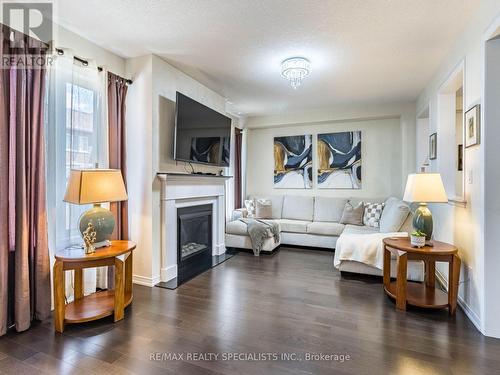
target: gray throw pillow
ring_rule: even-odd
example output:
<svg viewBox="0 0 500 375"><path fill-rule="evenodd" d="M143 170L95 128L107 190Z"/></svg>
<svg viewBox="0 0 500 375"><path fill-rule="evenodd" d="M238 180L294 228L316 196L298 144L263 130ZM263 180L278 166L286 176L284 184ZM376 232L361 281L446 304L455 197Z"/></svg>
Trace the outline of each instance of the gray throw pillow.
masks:
<svg viewBox="0 0 500 375"><path fill-rule="evenodd" d="M402 226L408 216L410 209L408 205L403 201L395 197L391 197L386 200L384 209L381 216L379 226L381 234L382 233L398 232Z"/></svg>
<svg viewBox="0 0 500 375"><path fill-rule="evenodd" d="M257 201L256 199L256 209L255 218L266 219L271 219L272 217L272 202L269 200L262 199L258 199Z"/></svg>
<svg viewBox="0 0 500 375"><path fill-rule="evenodd" d="M365 203L363 222L364 225L375 228L379 228L379 224L380 220L384 207L385 203Z"/></svg>
<svg viewBox="0 0 500 375"><path fill-rule="evenodd" d="M361 226L363 225L364 203L360 201L357 206L353 206L349 201L345 205L340 222L342 224L349 224Z"/></svg>

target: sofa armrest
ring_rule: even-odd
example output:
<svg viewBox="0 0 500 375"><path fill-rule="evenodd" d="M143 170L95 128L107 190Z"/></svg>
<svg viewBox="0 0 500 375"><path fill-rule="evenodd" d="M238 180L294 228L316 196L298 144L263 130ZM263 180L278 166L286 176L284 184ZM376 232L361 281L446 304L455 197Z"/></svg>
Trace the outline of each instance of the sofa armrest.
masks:
<svg viewBox="0 0 500 375"><path fill-rule="evenodd" d="M246 218L248 213L246 208L238 208L240 209L235 209L232 214L232 221L237 220L241 218Z"/></svg>

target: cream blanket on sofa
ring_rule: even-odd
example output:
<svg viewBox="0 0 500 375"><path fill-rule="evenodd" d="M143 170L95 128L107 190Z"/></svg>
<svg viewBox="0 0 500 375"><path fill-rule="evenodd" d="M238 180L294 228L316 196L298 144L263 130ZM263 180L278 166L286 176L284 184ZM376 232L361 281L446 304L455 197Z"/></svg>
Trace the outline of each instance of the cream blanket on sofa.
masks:
<svg viewBox="0 0 500 375"><path fill-rule="evenodd" d="M337 241L334 257L334 266L338 269L342 261L355 261L383 270L383 239L391 237L406 237L409 235L405 232L394 232L392 233L381 233L359 234L349 234L345 233L341 234Z"/></svg>

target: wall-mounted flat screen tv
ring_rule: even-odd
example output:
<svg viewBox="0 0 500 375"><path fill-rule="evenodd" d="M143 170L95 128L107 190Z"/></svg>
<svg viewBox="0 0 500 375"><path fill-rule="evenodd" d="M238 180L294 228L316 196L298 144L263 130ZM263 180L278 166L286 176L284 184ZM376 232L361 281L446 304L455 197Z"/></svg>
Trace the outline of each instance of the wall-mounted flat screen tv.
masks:
<svg viewBox="0 0 500 375"><path fill-rule="evenodd" d="M176 109L174 147L174 159L180 161L227 167L229 166L230 152L231 122L230 118L186 96L181 93L177 92L176 97Z"/></svg>

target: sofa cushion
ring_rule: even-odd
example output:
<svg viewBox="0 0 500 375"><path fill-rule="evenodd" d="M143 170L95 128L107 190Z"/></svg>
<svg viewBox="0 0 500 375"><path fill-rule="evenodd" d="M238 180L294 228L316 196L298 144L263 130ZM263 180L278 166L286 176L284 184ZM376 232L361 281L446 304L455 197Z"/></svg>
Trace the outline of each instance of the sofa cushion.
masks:
<svg viewBox="0 0 500 375"><path fill-rule="evenodd" d="M282 232L304 233L307 233L307 227L311 222L309 221L299 220L283 219L278 220Z"/></svg>
<svg viewBox="0 0 500 375"><path fill-rule="evenodd" d="M305 196L288 196L288 195L284 197L283 205L282 218L285 219L313 221L313 206L314 198Z"/></svg>
<svg viewBox="0 0 500 375"><path fill-rule="evenodd" d="M316 221L307 225L307 233L312 234L331 236L340 236L344 229L345 225L333 222L316 222Z"/></svg>
<svg viewBox="0 0 500 375"><path fill-rule="evenodd" d="M397 232L399 231L408 216L410 209L406 203L399 199L394 197L391 197L386 200L384 209L381 216L380 221L380 232L384 233Z"/></svg>
<svg viewBox="0 0 500 375"><path fill-rule="evenodd" d="M272 219L272 203L270 200L264 199L257 199L255 203L256 209L255 218L264 219Z"/></svg>
<svg viewBox="0 0 500 375"><path fill-rule="evenodd" d="M343 233L348 234L366 234L379 233L378 228L375 228L367 226L349 225L345 225L345 227Z"/></svg>
<svg viewBox="0 0 500 375"><path fill-rule="evenodd" d="M249 199L244 201L245 208L247 213L247 217L251 218L254 217L255 213L255 202L253 199Z"/></svg>
<svg viewBox="0 0 500 375"><path fill-rule="evenodd" d="M247 226L243 221L239 220L235 220L235 221L228 222L226 225L226 232L227 234L238 235L242 235L246 236L248 235ZM272 237L273 235L269 229L266 233L267 238L268 237Z"/></svg>
<svg viewBox="0 0 500 375"><path fill-rule="evenodd" d="M322 197L314 197L314 221L325 222L334 222L338 223L342 216L343 210L348 200L344 198Z"/></svg>
<svg viewBox="0 0 500 375"><path fill-rule="evenodd" d="M384 203L365 203L364 207L363 224L371 227L378 228L383 209L384 209Z"/></svg>
<svg viewBox="0 0 500 375"><path fill-rule="evenodd" d="M263 199L271 201L272 209L272 218L274 219L278 219L282 218L283 198L283 196L275 195L271 195L269 196L258 196L252 197L256 200L261 199Z"/></svg>
<svg viewBox="0 0 500 375"><path fill-rule="evenodd" d="M351 202L347 202L345 205L340 222L342 224L364 225L363 224L364 204L365 203L361 202L357 205L353 205Z"/></svg>

